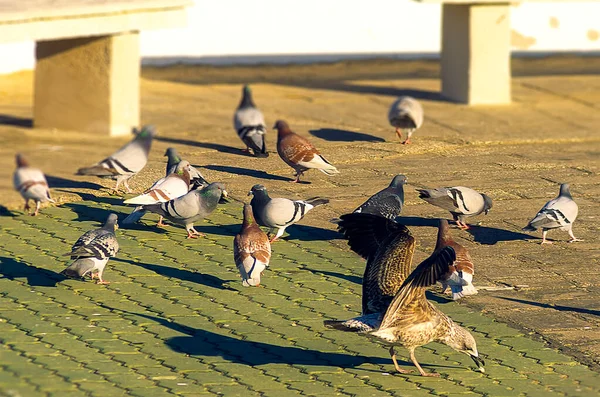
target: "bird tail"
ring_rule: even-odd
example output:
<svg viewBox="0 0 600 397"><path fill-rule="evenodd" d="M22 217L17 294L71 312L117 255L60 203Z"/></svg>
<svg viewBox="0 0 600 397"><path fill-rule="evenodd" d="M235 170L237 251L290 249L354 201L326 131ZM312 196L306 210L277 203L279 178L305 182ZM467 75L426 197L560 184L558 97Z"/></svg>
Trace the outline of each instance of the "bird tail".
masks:
<svg viewBox="0 0 600 397"><path fill-rule="evenodd" d="M465 286L461 285L450 285L451 289L452 297L453 300L457 300L462 298L465 296L474 295L478 293L477 289L473 286L474 285L470 283Z"/></svg>
<svg viewBox="0 0 600 397"><path fill-rule="evenodd" d="M323 323L325 327L342 331L351 332L360 332L359 328L348 326L347 321L333 320L324 320Z"/></svg>
<svg viewBox="0 0 600 397"><path fill-rule="evenodd" d="M311 198L304 200L304 202L315 207L329 203L329 199L325 198L316 197L312 198Z"/></svg>
<svg viewBox="0 0 600 397"><path fill-rule="evenodd" d="M148 211L144 210L143 206L139 206L134 209L132 213L125 218L121 223L124 224L133 224L138 222L147 212Z"/></svg>
<svg viewBox="0 0 600 397"><path fill-rule="evenodd" d="M94 266L94 262L89 259L77 259L68 267L60 273L67 277L74 278L80 278L85 276L88 272L92 270Z"/></svg>
<svg viewBox="0 0 600 397"><path fill-rule="evenodd" d="M426 198L431 198L431 194L429 190L423 189L416 189L419 194L419 198L425 199Z"/></svg>
<svg viewBox="0 0 600 397"><path fill-rule="evenodd" d="M124 204L146 205L151 204L155 204L161 201L161 199L165 201L169 201L170 197L168 196L159 189L156 189L144 194L123 201Z"/></svg>
<svg viewBox="0 0 600 397"><path fill-rule="evenodd" d="M533 226L530 224L529 223L526 227L522 228L522 231L536 231L537 229Z"/></svg>

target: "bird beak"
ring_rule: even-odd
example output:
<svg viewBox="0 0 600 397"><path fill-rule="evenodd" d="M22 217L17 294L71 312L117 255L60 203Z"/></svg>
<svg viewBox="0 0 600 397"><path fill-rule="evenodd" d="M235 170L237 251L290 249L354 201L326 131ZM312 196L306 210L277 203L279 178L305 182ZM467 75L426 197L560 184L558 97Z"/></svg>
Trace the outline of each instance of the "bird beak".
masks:
<svg viewBox="0 0 600 397"><path fill-rule="evenodd" d="M483 359L477 356L471 355L469 355L475 363L477 366L479 371L483 373L485 372L485 368L484 367L485 363Z"/></svg>
<svg viewBox="0 0 600 397"><path fill-rule="evenodd" d="M489 209L487 209L484 211L484 212L486 216L489 212Z"/></svg>
<svg viewBox="0 0 600 397"><path fill-rule="evenodd" d="M228 197L228 194L226 190L223 190L222 192L222 196L224 197Z"/></svg>
<svg viewBox="0 0 600 397"><path fill-rule="evenodd" d="M116 222L114 226L116 231L118 228L119 230L119 226Z"/></svg>
<svg viewBox="0 0 600 397"><path fill-rule="evenodd" d="M249 191L247 195L249 196L253 195L253 192L251 191Z"/></svg>

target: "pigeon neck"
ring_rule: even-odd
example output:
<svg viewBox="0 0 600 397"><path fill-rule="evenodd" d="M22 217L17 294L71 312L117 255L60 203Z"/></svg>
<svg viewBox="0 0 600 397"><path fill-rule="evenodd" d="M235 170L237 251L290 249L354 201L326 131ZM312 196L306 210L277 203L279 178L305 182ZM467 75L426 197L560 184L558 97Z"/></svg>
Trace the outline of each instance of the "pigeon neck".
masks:
<svg viewBox="0 0 600 397"><path fill-rule="evenodd" d="M29 165L29 162L27 161L23 155L19 154L16 156L16 160L17 168L26 167L30 166Z"/></svg>
<svg viewBox="0 0 600 397"><path fill-rule="evenodd" d="M568 197L568 198L572 198L572 197L570 193L569 185L567 184L562 184L560 188L560 191L559 196Z"/></svg>
<svg viewBox="0 0 600 397"><path fill-rule="evenodd" d="M447 222L448 221L442 220L438 228L437 242L436 249L441 247L441 246L445 245L449 242L453 241L452 238L449 233L449 226Z"/></svg>
<svg viewBox="0 0 600 397"><path fill-rule="evenodd" d="M245 204L243 213L244 217L243 222L242 229L244 229L254 224L255 224L255 220L253 214L251 205L246 205Z"/></svg>
<svg viewBox="0 0 600 397"><path fill-rule="evenodd" d="M179 163L181 160L178 155L173 153L169 153L168 158L167 169L169 169Z"/></svg>
<svg viewBox="0 0 600 397"><path fill-rule="evenodd" d="M278 139L280 139L285 136L292 134L294 134L293 133L290 128L286 125L287 126L283 126L278 129Z"/></svg>
<svg viewBox="0 0 600 397"><path fill-rule="evenodd" d="M256 107L255 103L253 101L252 95L250 90L248 89L244 89L243 94L243 96L238 108L242 109L243 108Z"/></svg>

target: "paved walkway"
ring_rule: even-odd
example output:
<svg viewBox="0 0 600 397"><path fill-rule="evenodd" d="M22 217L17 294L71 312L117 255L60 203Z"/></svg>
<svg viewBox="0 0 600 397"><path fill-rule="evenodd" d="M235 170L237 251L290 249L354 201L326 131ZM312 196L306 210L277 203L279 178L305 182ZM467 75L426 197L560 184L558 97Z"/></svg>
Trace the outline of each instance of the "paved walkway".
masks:
<svg viewBox="0 0 600 397"><path fill-rule="evenodd" d="M157 393L217 393L231 386L225 395L247 395L253 391L277 396L301 391L304 395L418 393L456 395L459 391L497 396L526 394L533 397L554 391L566 395L596 396L600 363L600 245L597 240L600 196L599 77L581 75L516 77L513 87L515 104L504 107L467 107L440 101L438 80L428 78L392 80L388 62L272 68L173 68L144 70L142 113L144 122L157 124L160 134L153 146L148 166L130 184L139 192L164 172L164 150L173 145L211 180L225 181L229 192L243 200L252 184L263 183L274 196L305 198L320 195L332 198L332 202L309 213L301 224L289 229L289 240L276 244L272 269L266 273L264 288L242 289L232 264L231 243L239 224L240 207L230 203L201 227L210 241L185 242L182 228L159 232L152 225L118 232L123 249L106 274L110 287L62 279L58 274L68 262L61 256L82 232L96 226L111 208L123 215L122 198L109 195L107 181L74 176L74 171L111 153L127 139L100 139L91 135L31 129L31 72L0 77L0 214L1 294L2 363L0 391L11 387L27 397L48 394L51 389L71 389L74 394L114 395L135 389L138 395ZM429 255L435 241L434 218L449 215L419 200L414 188L462 184L484 191L495 200L491 214L474 219L482 224L467 232L453 231L455 238L469 248L476 264L475 285L490 288L459 304L431 295L447 313L473 330L489 365L486 375L469 370L470 363L445 347L430 345L417 353L427 367L443 374L441 381L381 373L393 370L385 349L364 337L323 329L322 319L345 317L359 310L361 276L364 265L339 238L328 220L352 209L399 173L407 174L405 219L418 241L415 262ZM240 154L241 145L230 124L241 91L240 81L252 81L256 100L270 123L285 117L296 131L310 138L342 173L332 179L311 170L306 176L310 184L290 184L291 170L273 153L275 136L268 134L269 158L259 160ZM567 244L565 232L550 232L554 245L540 247L539 233L525 234L519 230L547 200L555 196L560 182L569 181L581 212L573 230L583 243ZM16 151L21 151L47 173L54 197L62 203L59 207L45 207L38 219L21 215L21 198L12 189L11 179ZM422 99L427 121L408 147L399 145L385 118L388 105L401 93ZM397 63L393 68L417 76L431 64Z"/></svg>
<svg viewBox="0 0 600 397"><path fill-rule="evenodd" d="M593 396L600 392L600 375L565 355L477 311L432 295L444 311L472 331L487 362L485 375L471 370L470 358L435 343L417 351L424 368L441 373L443 378L433 379L395 374L386 349L365 337L323 328L322 319L346 318L360 311L360 276L363 266L362 260L321 240L329 235L309 232L299 232L294 240L275 243L272 265L265 275L262 289L241 287L229 247L238 228L240 207L231 203L219 209L206 224L197 228L208 236L198 241L186 241L183 229L171 228L159 233L152 227L118 231L121 251L105 273L109 286L64 279L59 273L65 265L64 253L81 233L100 224L110 210L124 216L129 211L109 198L100 204L85 201L47 209L38 219L24 216L0 218L3 231L0 328L2 369L0 387L7 395L36 396L132 395L141 397L174 395L277 396L419 396L432 395L539 396L544 395Z"/></svg>

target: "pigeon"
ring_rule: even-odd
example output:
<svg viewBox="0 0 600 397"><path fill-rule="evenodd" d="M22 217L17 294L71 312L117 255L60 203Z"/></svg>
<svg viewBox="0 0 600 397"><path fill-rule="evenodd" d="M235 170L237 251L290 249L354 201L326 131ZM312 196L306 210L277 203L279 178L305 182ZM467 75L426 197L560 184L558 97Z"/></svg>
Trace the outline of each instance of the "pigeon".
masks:
<svg viewBox="0 0 600 397"><path fill-rule="evenodd" d="M98 278L98 284L109 284L102 277L104 269L108 261L111 257L115 257L119 250L119 245L116 238L115 232L118 228L117 215L112 212L108 217L103 227L84 233L76 242L72 247L71 251L63 256L69 256L75 260L71 265L61 272L64 276L75 278L83 278L86 274L90 274L91 278Z"/></svg>
<svg viewBox="0 0 600 397"><path fill-rule="evenodd" d="M360 316L347 320L327 320L323 322L326 327L351 332L369 332L378 329L385 312L404 281L410 272L415 246L415 240L406 226L388 220L378 215L362 213L343 214L338 224L338 229L348 240L348 244L352 250L367 260L362 282L362 312Z"/></svg>
<svg viewBox="0 0 600 397"><path fill-rule="evenodd" d="M147 211L143 209L143 205L153 204L165 202L182 196L187 193L192 185L190 183L191 178L190 173L191 166L188 161L183 160L179 162L173 172L167 176L158 180L147 190L142 194L124 201L125 204L134 204L139 205L134 210L127 218L123 220L123 224L132 224L138 221ZM165 226L162 222L162 216L156 226Z"/></svg>
<svg viewBox="0 0 600 397"><path fill-rule="evenodd" d="M408 373L412 371L401 369L396 360L395 345L400 345L409 350L411 360L422 376L429 376L440 377L439 373L426 373L419 364L415 356L415 349L419 347L434 341L445 344L457 351L468 355L476 364L479 371L485 372L484 362L479 356L475 339L469 331L455 323L446 315L426 299L425 291L427 287L433 285L438 281L445 281L452 272L452 265L456 259L455 250L449 246L436 251L413 270L403 283L387 310L378 329L367 335L377 338L391 345L389 352L395 367L399 373Z"/></svg>
<svg viewBox="0 0 600 397"><path fill-rule="evenodd" d="M36 205L35 211L30 215L37 216L42 202L48 202L55 203L55 201L51 198L49 188L45 177L41 170L29 166L29 163L22 154L16 154L16 163L17 167L13 175L13 183L14 187L21 195L25 199L24 211L30 212L29 200L34 200Z"/></svg>
<svg viewBox="0 0 600 397"><path fill-rule="evenodd" d="M449 270L453 273L442 283L442 291L446 291L448 285L451 290L453 300L457 300L468 295L473 295L478 293L472 283L474 272L474 265L467 249L453 240L450 234L448 223L445 219L441 219L439 224L438 231L437 242L435 250L439 250L447 246L453 247L456 255L456 260Z"/></svg>
<svg viewBox="0 0 600 397"><path fill-rule="evenodd" d="M235 262L242 279L242 285L246 287L251 286L259 286L261 279L261 275L269 264L271 253L271 246L267 236L256 223L253 216L252 206L246 203L243 208L243 214L244 218L240 233L235 236L233 246Z"/></svg>
<svg viewBox="0 0 600 397"><path fill-rule="evenodd" d="M184 225L188 234L187 239L205 235L196 231L193 226L193 223L206 217L216 209L218 203L222 196L228 197L225 187L222 183L215 182L200 190L193 190L178 198L162 203L144 205L143 209L156 213L168 219L177 224Z"/></svg>
<svg viewBox="0 0 600 397"><path fill-rule="evenodd" d="M246 149L242 150L249 153L251 148L256 157L268 157L268 153L266 148L265 137L267 130L263 115L254 103L249 85L243 86L242 99L234 115L233 121L235 129L239 137L244 142Z"/></svg>
<svg viewBox="0 0 600 397"><path fill-rule="evenodd" d="M77 175L91 175L116 180L115 192L118 192L120 184L123 183L128 192L132 193L127 181L144 168L147 162L152 140L156 133L156 129L152 126L144 126L141 131L135 133L134 139L122 147L112 155L90 167L85 168L81 168L77 171Z"/></svg>
<svg viewBox="0 0 600 397"><path fill-rule="evenodd" d="M183 160L178 154L175 148L168 148L165 153L168 158L165 177L175 172L177 165ZM209 185L209 184L198 170L194 167L190 165L189 169L190 177L190 191L193 188L202 188Z"/></svg>
<svg viewBox="0 0 600 397"><path fill-rule="evenodd" d="M404 203L404 191L403 187L407 182L406 176L402 175L396 175L392 180L389 186L370 197L369 199L353 211L355 213L366 213L381 216L392 220L399 216L402 210Z"/></svg>
<svg viewBox="0 0 600 397"><path fill-rule="evenodd" d="M470 227L464 222L464 218L477 215L483 212L487 215L493 204L491 198L470 188L461 186L449 187L430 189L417 189L420 198L431 204L450 211L457 225L462 229L467 229Z"/></svg>
<svg viewBox="0 0 600 397"><path fill-rule="evenodd" d="M399 139L402 139L402 130L406 130L407 134L407 139L401 144L411 144L410 139L415 130L421 127L423 123L424 112L421 104L414 98L406 96L401 96L391 106L388 113L388 117L389 123L393 126Z"/></svg>
<svg viewBox="0 0 600 397"><path fill-rule="evenodd" d="M294 182L298 182L301 175L308 169L317 169L329 176L340 173L336 167L327 161L308 140L293 132L285 121L279 120L274 127L278 132L277 145L277 151L282 160L296 171Z"/></svg>
<svg viewBox="0 0 600 397"><path fill-rule="evenodd" d="M571 195L568 183L562 183L560 187L559 195L555 199L548 201L530 222L521 230L526 231L535 231L540 228L542 229L542 240L541 244L552 244L552 242L546 240L547 232L552 229L560 229L568 232L571 238L570 242L584 241L575 237L572 230L572 226L578 214L578 206L573 199Z"/></svg>
<svg viewBox="0 0 600 397"><path fill-rule="evenodd" d="M316 197L305 200L298 200L294 201L286 198L270 198L266 189L263 185L257 185L253 186L248 195L254 195L250 203L252 207L255 219L259 225L268 227L272 230L277 228L277 232L270 242L272 243L282 236L287 227L300 221L306 213L315 207L329 203L328 199Z"/></svg>

